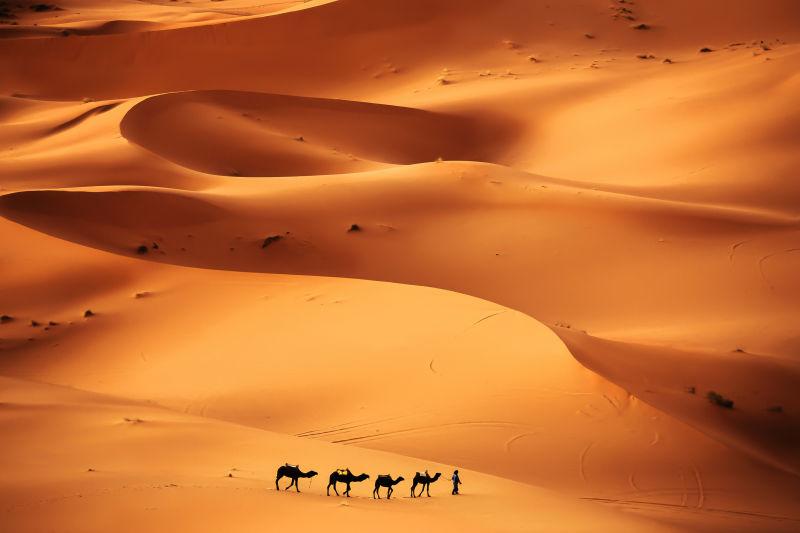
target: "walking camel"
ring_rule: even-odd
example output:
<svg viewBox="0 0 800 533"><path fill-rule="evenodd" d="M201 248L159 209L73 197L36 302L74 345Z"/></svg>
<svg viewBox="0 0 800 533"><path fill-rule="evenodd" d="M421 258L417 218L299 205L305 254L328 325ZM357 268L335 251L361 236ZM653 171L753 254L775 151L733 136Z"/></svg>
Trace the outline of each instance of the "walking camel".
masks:
<svg viewBox="0 0 800 533"><path fill-rule="evenodd" d="M427 470L425 474L421 474L417 471L414 477L411 489L411 496L412 498L416 497L415 493L415 489L417 485L421 485L421 489L419 495L420 497L423 491L426 492L428 497L430 497L429 488L431 483L433 483L437 481L442 474L438 472L432 477L428 475Z"/></svg>
<svg viewBox="0 0 800 533"><path fill-rule="evenodd" d="M394 480L392 479L391 475L378 475L375 481L373 493L373 498L380 499L379 490L382 486L387 488L387 499L390 499L392 494L394 490L394 486L405 479L401 476Z"/></svg>
<svg viewBox="0 0 800 533"><path fill-rule="evenodd" d="M288 490L293 484L295 487L297 492L299 492L298 478L311 478L319 474L315 471L311 470L307 472L300 471L299 465L290 465L287 463L278 468L275 482L276 490L280 490L279 487L278 482L282 477L286 477L290 478L291 482L284 490Z"/></svg>
<svg viewBox="0 0 800 533"><path fill-rule="evenodd" d="M369 474L363 473L357 476L351 473L349 469L342 470L337 470L331 473L329 479L329 483L326 490L328 497L332 486L337 496L340 496L336 487L337 482L346 484L346 489L343 494L348 497L350 496L351 486L351 482L361 482L369 478Z"/></svg>

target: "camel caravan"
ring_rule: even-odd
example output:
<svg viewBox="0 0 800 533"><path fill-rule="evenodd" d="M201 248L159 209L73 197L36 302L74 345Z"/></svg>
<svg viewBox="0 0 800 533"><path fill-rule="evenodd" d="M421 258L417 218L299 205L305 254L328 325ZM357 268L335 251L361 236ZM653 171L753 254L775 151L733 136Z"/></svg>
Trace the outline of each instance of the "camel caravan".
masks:
<svg viewBox="0 0 800 533"><path fill-rule="evenodd" d="M330 496L330 491L332 487L337 497L340 495L337 489L337 483L345 484L344 496L350 497L351 483L363 482L371 477L365 473L355 475L347 468L334 470L330 475L326 491L327 496ZM313 470L305 472L297 465L293 465L286 463L278 468L275 482L276 490L280 490L279 481L286 476L291 482L283 490L288 490L293 486L300 493L298 481L301 478L313 478L319 474ZM436 482L443 475L438 472L431 477L426 469L424 473L416 472L413 478L410 493L411 498L421 497L424 491L430 497L430 485ZM386 499L390 499L394 491L394 487L405 479L401 476L394 478L389 474L381 474L374 480L373 499L380 499L380 488L386 488ZM453 485L452 495L459 495L458 487L461 483L457 470L455 470L451 478ZM419 494L415 494L417 487L420 487Z"/></svg>

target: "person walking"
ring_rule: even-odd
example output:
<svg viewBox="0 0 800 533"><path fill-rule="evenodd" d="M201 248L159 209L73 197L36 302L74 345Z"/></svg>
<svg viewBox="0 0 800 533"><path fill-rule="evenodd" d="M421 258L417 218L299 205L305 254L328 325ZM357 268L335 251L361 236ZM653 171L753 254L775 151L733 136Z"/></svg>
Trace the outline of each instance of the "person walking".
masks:
<svg viewBox="0 0 800 533"><path fill-rule="evenodd" d="M459 476L458 470L455 470L451 478L451 480L453 484L452 495L458 495L459 493L459 488L458 486L462 483Z"/></svg>

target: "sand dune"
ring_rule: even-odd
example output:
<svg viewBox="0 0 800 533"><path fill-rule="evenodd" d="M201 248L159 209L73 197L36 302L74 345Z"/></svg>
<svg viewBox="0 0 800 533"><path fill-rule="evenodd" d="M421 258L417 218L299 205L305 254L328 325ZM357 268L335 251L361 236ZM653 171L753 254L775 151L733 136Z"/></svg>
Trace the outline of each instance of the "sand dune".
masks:
<svg viewBox="0 0 800 533"><path fill-rule="evenodd" d="M3 522L15 531L70 530L252 530L272 527L406 530L412 527L475 531L792 531L798 528L800 418L797 320L800 298L800 189L796 184L800 10L793 0L692 2L409 0L123 2L65 0L54 7L0 6L0 81L0 269L0 423L4 437ZM434 498L410 501L407 482L392 502L372 502L369 482L356 487L350 501L324 497L325 476L342 465L372 473L462 469L465 483L462 499L450 497L445 479L433 487ZM300 495L274 492L274 468L288 460L322 472Z"/></svg>
<svg viewBox="0 0 800 533"><path fill-rule="evenodd" d="M500 155L495 152L506 145L512 132L509 125L487 123L412 109L356 102L237 92L192 92L156 96L139 103L128 112L121 124L121 132L129 140L183 166L213 174L244 176L283 176L346 173L379 168L381 163L404 164L427 162L439 158L461 160L494 160Z"/></svg>
<svg viewBox="0 0 800 533"><path fill-rule="evenodd" d="M184 415L145 405L61 388L1 378L0 389L3 405L0 420L5 434L13 435L13 456L6 455L7 472L15 479L26 478L24 486L3 482L0 491L3 495L4 525L16 531L40 531L48 528L53 513L59 515L59 529L105 532L109 527L122 531L161 530L185 527L187 512L198 517L194 531L216 531L223 527L250 530L271 527L315 528L321 520L335 524L342 521L350 528L372 527L371 508L382 504L381 514L388 531L403 531L422 520L429 526L448 531L481 531L495 527L497 509L501 509L505 530L545 527L557 518L566 529L584 529L587 522L635 531L645 527L654 531L667 530L652 523L584 503L565 502L543 490L470 471L475 496L463 500L451 499L444 506L433 506L427 501L415 502L403 494L388 502L373 502L367 482L353 490L359 495L346 501L324 497L325 475L344 461L372 471L412 471L419 463L409 458L379 452L349 449ZM304 495L264 491L264 479L274 475L273 467L290 457L299 457L319 467L323 475L303 487ZM55 431L64 431L58 450L40 447ZM477 521L467 509L478 510L483 518ZM564 522L560 515L568 508L571 518ZM427 464L432 469L446 469L448 465ZM530 507L534 500L545 512ZM120 512L128 518L120 522Z"/></svg>

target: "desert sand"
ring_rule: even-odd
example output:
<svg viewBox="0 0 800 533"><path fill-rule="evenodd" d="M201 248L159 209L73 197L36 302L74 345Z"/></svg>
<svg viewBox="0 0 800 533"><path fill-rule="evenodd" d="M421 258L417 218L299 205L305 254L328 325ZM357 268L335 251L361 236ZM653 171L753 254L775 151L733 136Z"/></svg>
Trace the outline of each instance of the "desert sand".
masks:
<svg viewBox="0 0 800 533"><path fill-rule="evenodd" d="M797 531L800 526L800 129L800 6L795 0L560 0L321 0L276 2L63 0L54 4L0 2L0 470L0 531L410 531ZM344 467L372 478L353 485L352 498L325 496L329 473ZM320 473L290 491L275 491L275 470L286 461ZM423 499L410 499L410 479L420 470L444 474ZM372 499L376 475L404 476L391 501ZM462 472L462 495L452 497L448 480L454 468Z"/></svg>

